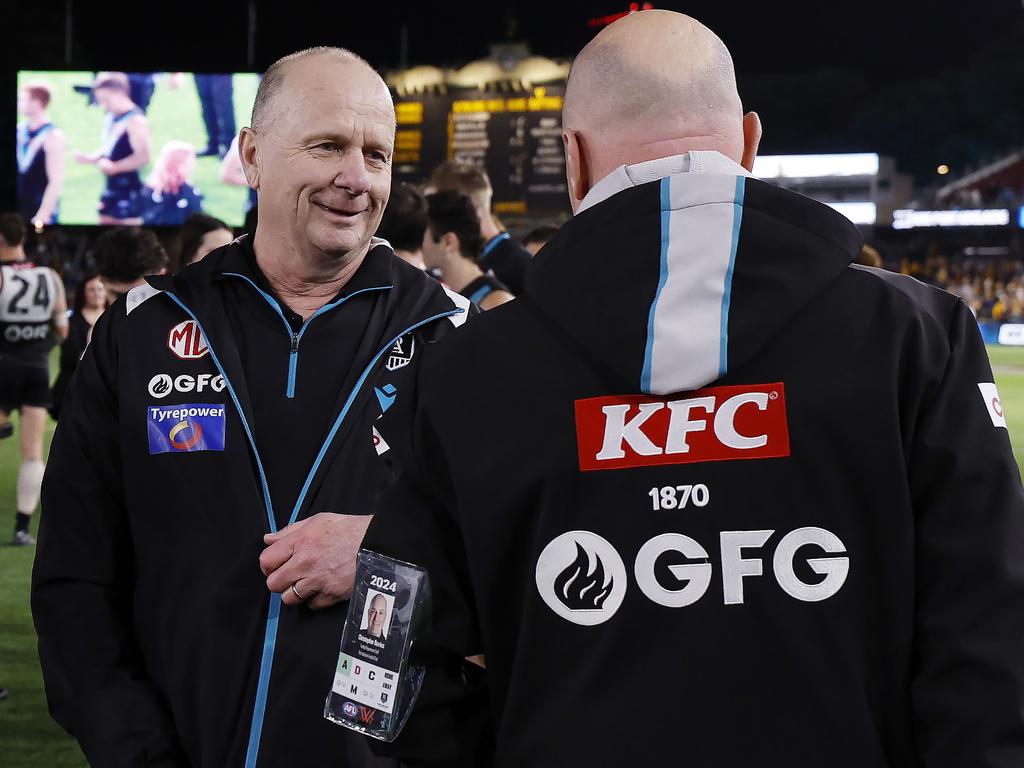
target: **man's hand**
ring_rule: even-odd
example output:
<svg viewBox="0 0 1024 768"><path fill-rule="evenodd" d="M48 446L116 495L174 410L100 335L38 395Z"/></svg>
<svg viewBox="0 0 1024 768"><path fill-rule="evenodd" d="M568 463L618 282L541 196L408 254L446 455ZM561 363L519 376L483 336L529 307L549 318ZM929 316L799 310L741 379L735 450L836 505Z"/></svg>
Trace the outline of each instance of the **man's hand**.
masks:
<svg viewBox="0 0 1024 768"><path fill-rule="evenodd" d="M295 605L305 601L312 609L322 609L349 598L354 584L356 555L372 516L359 516L328 513L321 513L297 522L274 534L267 534L264 538L267 547L260 557L260 566L267 579L268 589L281 595L285 605Z"/></svg>

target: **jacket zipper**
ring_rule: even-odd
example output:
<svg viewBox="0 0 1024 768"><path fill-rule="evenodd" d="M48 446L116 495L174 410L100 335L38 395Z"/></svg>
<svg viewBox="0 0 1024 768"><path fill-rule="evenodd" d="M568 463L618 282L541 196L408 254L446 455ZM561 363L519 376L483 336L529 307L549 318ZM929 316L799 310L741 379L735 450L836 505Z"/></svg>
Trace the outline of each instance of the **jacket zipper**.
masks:
<svg viewBox="0 0 1024 768"><path fill-rule="evenodd" d="M237 273L224 273L225 275L240 278L252 286L280 317L290 338L290 344L287 373L286 397L291 399L295 397L299 348L300 340L310 323L317 317L340 306L353 297L366 292L388 290L394 286L380 286L362 289L325 305L312 314L302 325L298 331L293 330L280 305L272 296L260 288L250 277Z"/></svg>

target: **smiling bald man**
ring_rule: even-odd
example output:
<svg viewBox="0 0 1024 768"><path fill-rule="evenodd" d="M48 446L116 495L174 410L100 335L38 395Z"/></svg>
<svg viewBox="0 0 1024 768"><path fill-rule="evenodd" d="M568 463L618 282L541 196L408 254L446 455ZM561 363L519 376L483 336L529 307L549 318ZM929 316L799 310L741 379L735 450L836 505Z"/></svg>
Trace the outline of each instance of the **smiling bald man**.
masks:
<svg viewBox="0 0 1024 768"><path fill-rule="evenodd" d="M708 28L680 13L644 10L611 24L580 53L569 75L563 120L570 198L575 215L548 243L528 272L525 296L489 312L448 341L422 368L411 475L383 501L363 545L378 554L426 567L434 587L433 634L417 646L429 668L417 712L389 750L412 766L484 765L487 753L499 768L686 766L705 768L1020 767L1024 756L1024 500L999 398L974 317L959 299L905 277L851 265L863 243L855 226L830 208L751 177L761 124L742 110L728 50ZM462 656L485 655L487 685L472 697L442 684Z"/></svg>
<svg viewBox="0 0 1024 768"><path fill-rule="evenodd" d="M44 515L34 573L32 602L49 705L54 717L76 737L92 765L345 768L394 765L373 757L361 739L323 719L360 540L394 469L389 445L416 399L416 370L434 342L464 321L468 300L449 296L436 282L396 257L387 243L373 238L390 191L396 115L387 86L367 63L349 51L319 47L289 56L269 67L256 97L251 126L240 132L239 157L249 185L259 191L259 224L255 235L216 250L175 276L153 277L110 308L97 325L64 406L43 490Z"/></svg>

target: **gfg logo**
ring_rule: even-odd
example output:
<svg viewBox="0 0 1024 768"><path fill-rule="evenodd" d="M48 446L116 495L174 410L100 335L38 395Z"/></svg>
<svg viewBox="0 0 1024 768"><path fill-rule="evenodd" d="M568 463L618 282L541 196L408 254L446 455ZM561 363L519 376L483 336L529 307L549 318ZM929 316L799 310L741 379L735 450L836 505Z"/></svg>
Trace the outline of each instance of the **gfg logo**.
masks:
<svg viewBox="0 0 1024 768"><path fill-rule="evenodd" d="M536 574L537 588L543 600L557 615L574 623L588 626L602 623L612 617L622 603L626 590L626 571L619 553L603 538L591 532L576 530L561 535L546 546L538 559ZM681 608L694 604L707 593L714 575L708 551L693 538L679 533L665 533L652 538L642 546L635 557L633 572L638 589L652 602L670 608ZM833 597L845 584L850 565L843 542L834 534L822 528L804 527L784 535L777 544L771 561L776 583L790 597L805 602L817 602ZM762 548L774 534L773 530L721 531L719 542L723 604L728 605L744 604L744 579L763 576L764 562L759 556L745 556L744 551ZM825 553L828 557L807 557L803 564L822 579L809 584L797 575L797 554L806 547L812 547Z"/></svg>
<svg viewBox="0 0 1024 768"><path fill-rule="evenodd" d="M201 374L197 376L181 375L174 377L163 372L152 377L148 386L150 396L158 399L168 396L173 390L180 393L201 392L207 389L211 389L215 392L222 392L225 388L223 376L210 374Z"/></svg>
<svg viewBox="0 0 1024 768"><path fill-rule="evenodd" d="M9 342L14 343L25 341L43 340L48 337L50 330L48 325L26 325L22 326L8 325L4 333L5 339Z"/></svg>

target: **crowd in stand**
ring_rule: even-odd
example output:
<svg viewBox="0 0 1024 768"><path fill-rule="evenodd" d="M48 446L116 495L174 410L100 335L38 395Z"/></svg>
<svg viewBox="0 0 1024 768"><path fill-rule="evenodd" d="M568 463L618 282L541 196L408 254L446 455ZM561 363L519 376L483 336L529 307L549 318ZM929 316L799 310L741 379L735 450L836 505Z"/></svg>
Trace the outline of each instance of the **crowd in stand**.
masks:
<svg viewBox="0 0 1024 768"><path fill-rule="evenodd" d="M980 321L990 321L1008 323L1024 323L1024 262L1020 259L988 259L952 258L941 255L933 255L922 261L903 260L900 267L901 272L960 296L972 309Z"/></svg>

